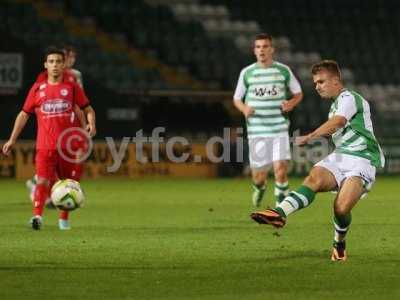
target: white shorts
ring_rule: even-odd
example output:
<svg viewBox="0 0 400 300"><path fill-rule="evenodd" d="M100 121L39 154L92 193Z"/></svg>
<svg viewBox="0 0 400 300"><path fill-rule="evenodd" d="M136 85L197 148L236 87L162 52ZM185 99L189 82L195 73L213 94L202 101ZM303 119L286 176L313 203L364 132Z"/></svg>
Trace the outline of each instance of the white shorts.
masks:
<svg viewBox="0 0 400 300"><path fill-rule="evenodd" d="M275 137L267 137L249 138L249 157L250 165L251 169L260 169L267 168L271 164L276 161L285 160L290 160L291 158L289 138L288 132Z"/></svg>
<svg viewBox="0 0 400 300"><path fill-rule="evenodd" d="M364 158L351 155L344 154L338 153L333 152L324 159L316 164L315 166L323 167L331 172L334 176L336 180L339 189L344 182L347 178L356 176L362 178L366 191L370 190L375 180L376 168L371 165L370 161Z"/></svg>

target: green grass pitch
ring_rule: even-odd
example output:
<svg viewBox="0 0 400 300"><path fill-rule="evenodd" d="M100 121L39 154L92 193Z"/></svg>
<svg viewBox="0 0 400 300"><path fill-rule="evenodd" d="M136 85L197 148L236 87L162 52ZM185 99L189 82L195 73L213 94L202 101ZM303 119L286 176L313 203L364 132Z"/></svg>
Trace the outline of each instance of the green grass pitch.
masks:
<svg viewBox="0 0 400 300"><path fill-rule="evenodd" d="M87 180L82 183L87 195L86 206L71 216L72 231L60 232L56 226L57 216L54 210L45 210L44 226L41 231L34 232L27 225L31 210L23 181L0 180L1 199L0 232L0 299L219 299L400 299L400 222L399 177L379 177L370 195L359 203L353 211L353 224L347 240L349 259L346 263L331 263L330 256L333 228L331 223L333 194L328 193L318 195L312 206L290 217L286 227L278 232L269 227L256 224L248 217L251 211L250 198L250 179L210 180L167 180L163 179L131 180ZM272 204L272 189L269 188L265 204ZM300 180L293 179L290 186L298 187Z"/></svg>

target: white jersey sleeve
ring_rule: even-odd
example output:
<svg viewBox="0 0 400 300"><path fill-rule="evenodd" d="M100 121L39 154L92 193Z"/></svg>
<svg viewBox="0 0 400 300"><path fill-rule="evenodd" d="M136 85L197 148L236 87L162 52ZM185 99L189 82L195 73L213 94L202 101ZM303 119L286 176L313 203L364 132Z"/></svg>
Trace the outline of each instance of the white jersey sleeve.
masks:
<svg viewBox="0 0 400 300"><path fill-rule="evenodd" d="M290 76L288 84L288 87L292 94L297 94L302 92L302 90L299 82L297 79L294 75L290 68L288 68L289 74Z"/></svg>
<svg viewBox="0 0 400 300"><path fill-rule="evenodd" d="M357 112L357 108L354 96L349 93L346 93L339 96L337 109L335 113L335 115L339 115L344 117L349 121Z"/></svg>
<svg viewBox="0 0 400 300"><path fill-rule="evenodd" d="M244 79L244 75L245 71L243 69L240 73L239 77L235 91L233 99L235 100L233 101L242 101L245 96L247 89L245 85Z"/></svg>

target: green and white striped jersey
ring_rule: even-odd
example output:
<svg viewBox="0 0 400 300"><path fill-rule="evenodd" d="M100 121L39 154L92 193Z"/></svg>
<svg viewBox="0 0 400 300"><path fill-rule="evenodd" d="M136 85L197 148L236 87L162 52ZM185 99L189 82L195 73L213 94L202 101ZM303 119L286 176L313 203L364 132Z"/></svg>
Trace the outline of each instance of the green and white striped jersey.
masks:
<svg viewBox="0 0 400 300"><path fill-rule="evenodd" d="M247 119L247 128L248 138L265 137L273 137L283 134L287 134L289 126L289 121L286 115L282 113L281 106L282 102L288 99L289 93L296 94L301 92L301 88L299 82L293 74L289 67L281 63L274 61L269 67L265 68L256 63L246 67L241 71L234 96L234 101L243 101L255 110L254 114Z"/></svg>
<svg viewBox="0 0 400 300"><path fill-rule="evenodd" d="M334 101L331 106L329 114L329 119L333 116L338 115L345 117L347 120L346 126L336 131L332 136L333 141L336 147L335 152L342 153L365 158L369 160L374 167L383 167L385 162L383 153L374 135L370 111L370 107L367 101L360 95L353 91L343 90Z"/></svg>

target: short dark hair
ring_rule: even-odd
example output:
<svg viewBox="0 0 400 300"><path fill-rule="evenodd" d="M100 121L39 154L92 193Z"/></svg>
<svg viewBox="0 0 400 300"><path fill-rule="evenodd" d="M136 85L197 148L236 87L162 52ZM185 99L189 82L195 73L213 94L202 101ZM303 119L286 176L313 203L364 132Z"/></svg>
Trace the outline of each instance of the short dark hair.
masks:
<svg viewBox="0 0 400 300"><path fill-rule="evenodd" d="M266 33L260 33L256 35L254 39L254 43L257 40L270 40L272 43L272 36L270 34Z"/></svg>
<svg viewBox="0 0 400 300"><path fill-rule="evenodd" d="M341 72L339 66L337 62L333 60L323 60L313 65L311 71L312 75L316 75L318 73L322 71L326 71L337 77L341 80Z"/></svg>
<svg viewBox="0 0 400 300"><path fill-rule="evenodd" d="M63 60L65 60L65 54L62 49L59 48L55 46L50 46L45 50L44 55L44 61L47 61L48 56L52 54L58 54L62 56Z"/></svg>

